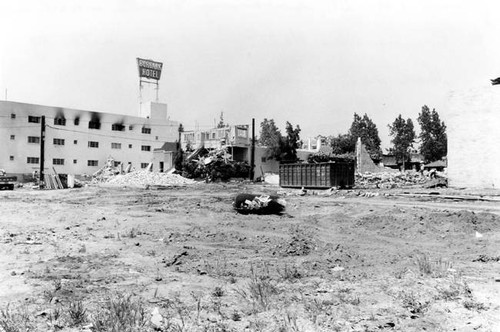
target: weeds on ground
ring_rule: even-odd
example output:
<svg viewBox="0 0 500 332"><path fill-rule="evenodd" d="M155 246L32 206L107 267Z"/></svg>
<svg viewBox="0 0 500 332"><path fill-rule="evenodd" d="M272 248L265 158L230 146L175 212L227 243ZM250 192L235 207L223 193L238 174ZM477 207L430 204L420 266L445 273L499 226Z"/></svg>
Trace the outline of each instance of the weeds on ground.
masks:
<svg viewBox="0 0 500 332"><path fill-rule="evenodd" d="M292 282L303 277L303 273L299 272L299 271L296 265L291 266L287 265L289 264L285 264L281 270L278 265L277 269L276 267L278 275L284 280Z"/></svg>
<svg viewBox="0 0 500 332"><path fill-rule="evenodd" d="M143 331L149 322L149 316L143 302L139 299L137 299L130 295L117 294L108 298L102 306L102 310L92 317L91 318L93 332L136 332Z"/></svg>
<svg viewBox="0 0 500 332"><path fill-rule="evenodd" d="M431 304L431 301L421 299L420 296L412 291L403 291L399 293L399 297L401 301L404 308L408 309L411 313L416 314L424 314L429 308Z"/></svg>
<svg viewBox="0 0 500 332"><path fill-rule="evenodd" d="M23 311L21 308L18 312L14 313L8 304L5 309L0 309L0 330L3 330L5 332L22 332L31 330L31 322L30 317L25 307Z"/></svg>
<svg viewBox="0 0 500 332"><path fill-rule="evenodd" d="M264 271L257 271L252 264L251 266L251 279L245 288L239 288L235 290L244 300L252 304L254 312L259 312L268 310L273 302L273 298L280 292L279 288L275 286L269 274L268 265L264 265Z"/></svg>
<svg viewBox="0 0 500 332"><path fill-rule="evenodd" d="M423 254L423 255L417 257L416 262L418 269L421 275L432 276L438 278L444 277L448 275L452 266L450 262L445 261L440 258L440 259L432 263L430 259L427 255Z"/></svg>
<svg viewBox="0 0 500 332"><path fill-rule="evenodd" d="M468 299L463 302L463 306L467 309L470 310L483 311L488 309L488 307L484 304L473 299Z"/></svg>
<svg viewBox="0 0 500 332"><path fill-rule="evenodd" d="M213 260L210 261L204 260L204 268L207 274L213 276L219 277L226 276L234 276L234 273L228 269L228 265L227 261L225 257L222 259L218 257Z"/></svg>
<svg viewBox="0 0 500 332"><path fill-rule="evenodd" d="M70 321L70 326L77 326L81 325L86 322L87 318L87 310L84 305L82 301L73 301L69 303L68 308L68 314Z"/></svg>

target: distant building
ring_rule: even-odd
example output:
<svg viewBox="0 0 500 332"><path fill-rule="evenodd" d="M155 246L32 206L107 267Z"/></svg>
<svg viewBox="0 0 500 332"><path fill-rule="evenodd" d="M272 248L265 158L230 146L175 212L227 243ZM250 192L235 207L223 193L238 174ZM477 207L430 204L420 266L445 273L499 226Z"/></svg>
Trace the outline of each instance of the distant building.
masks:
<svg viewBox="0 0 500 332"><path fill-rule="evenodd" d="M394 169L403 170L403 161L397 161L396 156L389 154L383 154L380 162L381 166L390 168ZM416 153L411 153L410 157L410 161L405 163L405 169L410 170L412 169L417 171L421 170L424 163L424 158L422 154Z"/></svg>
<svg viewBox="0 0 500 332"><path fill-rule="evenodd" d="M181 146L183 150L194 150L203 147L209 150L214 149L218 149L223 147L227 147L228 151L233 156L233 160L240 161L249 161L249 156L251 144L251 138L249 132L249 125L239 125L229 126L201 131L199 130L181 132Z"/></svg>
<svg viewBox="0 0 500 332"><path fill-rule="evenodd" d="M10 174L30 174L40 168L41 117L45 116L46 126L44 171L52 172L53 166L59 174L92 174L104 166L108 158L113 158L116 166L121 163L126 167L129 163L135 168L144 168L154 160L154 151L163 147L166 142L174 142L178 140L178 122L170 121L167 116L167 105L159 103L147 103L148 117L141 117L38 105L6 101L0 101L0 143L2 147L0 155L0 168L5 170ZM160 166L158 158L158 164L153 165L153 169L158 170ZM164 161L163 169L171 168Z"/></svg>

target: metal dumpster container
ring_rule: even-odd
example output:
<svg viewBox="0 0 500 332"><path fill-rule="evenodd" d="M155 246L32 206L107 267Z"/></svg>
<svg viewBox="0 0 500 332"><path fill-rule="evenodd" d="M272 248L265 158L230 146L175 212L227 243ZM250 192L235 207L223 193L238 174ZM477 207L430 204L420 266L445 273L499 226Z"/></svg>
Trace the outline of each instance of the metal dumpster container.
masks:
<svg viewBox="0 0 500 332"><path fill-rule="evenodd" d="M280 164L279 168L280 186L282 187L297 188L326 188L337 187L346 188L354 186L355 176L355 171L354 162L335 161L333 162L310 164Z"/></svg>

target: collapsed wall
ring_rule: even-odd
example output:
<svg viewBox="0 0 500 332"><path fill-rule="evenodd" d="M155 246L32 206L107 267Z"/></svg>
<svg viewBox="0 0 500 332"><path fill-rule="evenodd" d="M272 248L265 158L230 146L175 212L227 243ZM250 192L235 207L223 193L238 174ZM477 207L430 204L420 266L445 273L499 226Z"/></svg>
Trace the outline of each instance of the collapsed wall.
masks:
<svg viewBox="0 0 500 332"><path fill-rule="evenodd" d="M398 172L395 170L381 166L375 164L371 158L364 145L361 141L361 137L360 139L359 136L356 145L356 173L364 173L368 172L372 173L389 172Z"/></svg>
<svg viewBox="0 0 500 332"><path fill-rule="evenodd" d="M500 155L498 148L500 141L500 86L489 86L465 91L452 92L449 99L447 119L448 151L448 174L449 186L454 187L481 188L500 188Z"/></svg>

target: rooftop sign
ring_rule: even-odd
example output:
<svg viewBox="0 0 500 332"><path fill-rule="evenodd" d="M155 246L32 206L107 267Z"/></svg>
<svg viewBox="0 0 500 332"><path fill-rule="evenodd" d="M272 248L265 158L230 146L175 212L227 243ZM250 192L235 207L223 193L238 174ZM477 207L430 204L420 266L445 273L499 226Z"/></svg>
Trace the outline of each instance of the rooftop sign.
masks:
<svg viewBox="0 0 500 332"><path fill-rule="evenodd" d="M150 79L159 80L161 76L161 72L163 64L161 62L157 62L150 60L145 59L137 58L139 72L139 76L142 78L146 78Z"/></svg>

